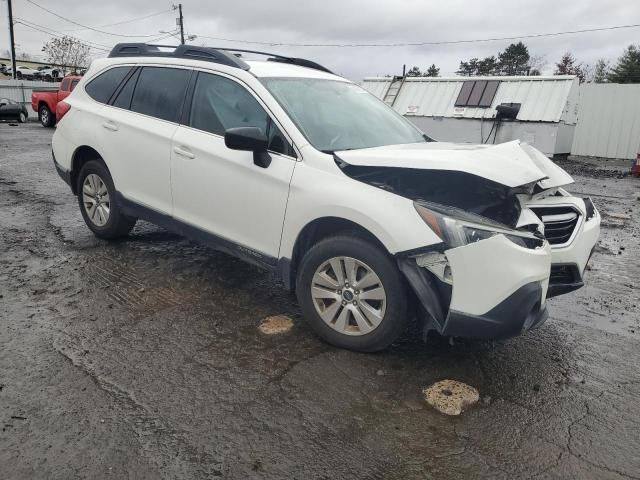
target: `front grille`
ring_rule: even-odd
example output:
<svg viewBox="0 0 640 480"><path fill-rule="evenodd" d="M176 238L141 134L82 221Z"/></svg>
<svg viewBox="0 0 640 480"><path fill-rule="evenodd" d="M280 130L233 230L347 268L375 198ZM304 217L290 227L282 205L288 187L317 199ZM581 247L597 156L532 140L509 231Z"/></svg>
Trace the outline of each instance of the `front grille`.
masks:
<svg viewBox="0 0 640 480"><path fill-rule="evenodd" d="M580 215L573 207L537 207L530 209L543 221L545 229L545 236L551 245L563 245L569 241L578 223Z"/></svg>

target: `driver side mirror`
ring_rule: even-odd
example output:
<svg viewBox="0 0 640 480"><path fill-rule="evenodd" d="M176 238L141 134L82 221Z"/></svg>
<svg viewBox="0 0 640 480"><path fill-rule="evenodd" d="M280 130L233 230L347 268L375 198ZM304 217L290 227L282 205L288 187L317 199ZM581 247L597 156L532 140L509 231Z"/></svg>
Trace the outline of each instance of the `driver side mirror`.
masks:
<svg viewBox="0 0 640 480"><path fill-rule="evenodd" d="M226 129L224 137L227 148L244 151L253 151L254 164L263 168L267 168L271 162L271 158L267 152L268 146L268 139L260 129L256 127L239 127L235 128Z"/></svg>

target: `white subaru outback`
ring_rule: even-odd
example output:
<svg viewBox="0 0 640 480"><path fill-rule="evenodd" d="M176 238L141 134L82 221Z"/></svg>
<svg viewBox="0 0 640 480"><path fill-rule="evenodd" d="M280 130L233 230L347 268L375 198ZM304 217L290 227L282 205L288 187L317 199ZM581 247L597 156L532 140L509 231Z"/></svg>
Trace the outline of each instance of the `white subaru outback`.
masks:
<svg viewBox="0 0 640 480"><path fill-rule="evenodd" d="M188 46L169 49L145 44L119 44L106 59L96 60L72 94L57 106L58 123L52 146L55 167L76 196L86 224L99 238L112 239L128 234L138 219L144 219L278 273L286 288L295 289L305 317L320 337L337 346L360 351L377 351L396 341L414 315L442 335L495 338L513 336L539 325L547 318L546 298L582 287L584 271L599 235L600 216L590 199L572 196L560 187L572 183L572 177L531 146L515 141L495 146L436 143L370 93L312 61L267 54L267 61L245 61L246 55L261 53Z"/></svg>

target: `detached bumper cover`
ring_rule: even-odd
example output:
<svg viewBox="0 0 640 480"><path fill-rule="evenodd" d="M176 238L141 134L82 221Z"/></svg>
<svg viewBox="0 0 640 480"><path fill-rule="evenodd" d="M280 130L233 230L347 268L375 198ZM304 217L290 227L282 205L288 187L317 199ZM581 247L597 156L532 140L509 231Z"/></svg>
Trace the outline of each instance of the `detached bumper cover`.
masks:
<svg viewBox="0 0 640 480"><path fill-rule="evenodd" d="M528 249L515 244L502 235L497 235L488 239L442 252L450 269L450 284L426 268L419 267L416 258L406 257L399 259L399 266L410 284L427 315L426 330L436 329L442 335L483 338L502 338L514 336L542 324L548 318L545 304L551 260L551 252L548 244L536 249Z"/></svg>

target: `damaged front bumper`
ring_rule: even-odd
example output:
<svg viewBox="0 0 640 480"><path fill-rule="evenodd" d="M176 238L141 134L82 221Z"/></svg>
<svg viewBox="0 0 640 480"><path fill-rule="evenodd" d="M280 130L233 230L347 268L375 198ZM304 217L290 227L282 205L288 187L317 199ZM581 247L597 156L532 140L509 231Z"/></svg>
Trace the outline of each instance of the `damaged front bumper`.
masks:
<svg viewBox="0 0 640 480"><path fill-rule="evenodd" d="M562 224L545 223L545 236L548 230L553 229L548 238L552 238L559 231L565 231L570 237L567 242L551 241L551 264L550 279L547 298L564 294L580 288L584 285L584 273L599 237L601 216L588 198L574 197L563 191L563 197L549 197L527 206L535 211L544 220L546 211L553 213L553 209L571 207L578 215L572 230Z"/></svg>
<svg viewBox="0 0 640 480"><path fill-rule="evenodd" d="M503 235L496 235L491 238L445 251L398 257L398 263L427 314L426 330L437 330L441 335L467 337L501 338L514 336L542 324L547 319L546 299L551 263L551 249L546 241L542 247L533 249L522 247L509 240Z"/></svg>

